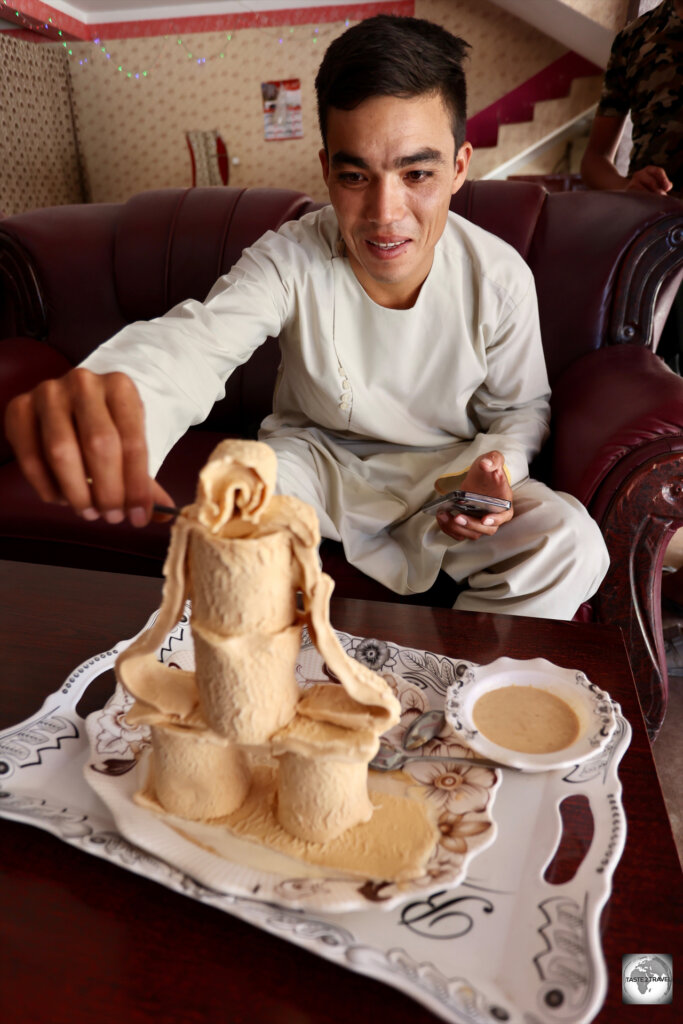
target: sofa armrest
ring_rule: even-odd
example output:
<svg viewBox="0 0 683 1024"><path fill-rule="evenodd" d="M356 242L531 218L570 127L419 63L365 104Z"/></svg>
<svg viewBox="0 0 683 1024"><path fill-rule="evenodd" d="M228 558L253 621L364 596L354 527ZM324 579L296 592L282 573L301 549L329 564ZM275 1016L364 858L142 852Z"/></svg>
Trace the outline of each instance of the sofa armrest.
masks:
<svg viewBox="0 0 683 1024"><path fill-rule="evenodd" d="M576 361L563 373L553 396L554 440L552 481L555 489L569 491L584 503L600 527L611 559L608 573L592 603L597 620L620 625L629 654L645 719L651 737L655 736L663 721L668 697L668 680L661 619L661 577L665 552L672 535L683 526L683 380L648 349L640 346L619 345L593 352Z"/></svg>
<svg viewBox="0 0 683 1024"><path fill-rule="evenodd" d="M5 407L14 396L31 389L43 380L63 375L71 368L70 362L59 352L46 343L30 338L19 337L0 339L0 425L4 424ZM0 464L14 457L12 451L4 436L4 428L0 435Z"/></svg>
<svg viewBox="0 0 683 1024"><path fill-rule="evenodd" d="M588 353L574 362L563 372L553 388L552 403L552 424L553 451L552 485L554 489L568 491L589 507L605 478L620 466L632 465L661 453L683 449L683 379L674 373L650 350L642 346L616 345Z"/></svg>

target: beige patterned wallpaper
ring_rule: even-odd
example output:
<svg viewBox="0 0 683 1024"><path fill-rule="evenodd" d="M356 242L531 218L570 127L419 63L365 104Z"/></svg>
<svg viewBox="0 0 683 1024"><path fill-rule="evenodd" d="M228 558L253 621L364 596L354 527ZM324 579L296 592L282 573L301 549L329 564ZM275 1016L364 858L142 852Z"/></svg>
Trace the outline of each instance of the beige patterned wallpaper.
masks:
<svg viewBox="0 0 683 1024"><path fill-rule="evenodd" d="M314 76L326 46L345 29L343 22L309 26L254 28L189 36L161 36L74 44L67 64L83 164L86 192L91 201L120 201L144 189L191 185L191 162L184 132L194 130L219 130L237 164L230 167L230 185L291 187L325 200L318 157L319 142L313 85ZM2 79L14 82L9 114L2 114L11 141L14 186L6 186L5 212L74 199L73 157L69 162L67 84L59 74L65 54L57 44L31 45L8 41L4 45L29 48L30 58L13 58L11 72ZM470 114L474 114L566 52L562 46L487 0L415 0L415 14L440 23L472 44L467 68ZM264 138L260 82L296 77L302 84L303 138L267 142ZM27 126L24 110L48 114ZM14 122L6 120L19 102L26 104ZM22 161L29 148L35 157L29 172ZM30 174L32 187L17 193L17 187ZM56 137L65 152L54 152Z"/></svg>
<svg viewBox="0 0 683 1024"><path fill-rule="evenodd" d="M237 30L228 41L224 32L179 37L157 37L113 41L109 44L110 60L86 43L73 48L91 55L87 65L71 64L74 97L91 200L120 200L146 188L191 185L191 164L185 131L218 129L232 158L239 158L239 166L231 166L230 185L291 187L309 192L319 188L319 139L312 83L325 46L345 28L341 22L321 26L315 44L312 26L298 26L292 35L269 27ZM265 142L261 92L261 81L301 78L304 138ZM146 70L150 72L145 78L126 77Z"/></svg>
<svg viewBox="0 0 683 1024"><path fill-rule="evenodd" d="M82 201L84 197L73 126L66 59L61 48L13 40L0 33L0 182L0 215L6 215L32 208Z"/></svg>
<svg viewBox="0 0 683 1024"><path fill-rule="evenodd" d="M294 187L319 199L326 198L317 155L320 144L316 118L313 80L324 49L345 28L342 23L320 25L316 39L312 26L298 26L291 32L271 27L237 30L227 42L225 32L188 36L180 45L175 37L113 41L109 46L110 59L87 43L73 47L79 60L88 55L88 65L70 64L89 190L93 201L120 200L146 188L191 184L191 166L184 131L218 129L239 165L231 167L231 185ZM465 38L472 46L468 72L471 114L484 107L565 52L561 46L486 0L416 0L416 15L434 20ZM298 76L302 82L303 140L264 141L260 82ZM148 70L146 78L126 77Z"/></svg>

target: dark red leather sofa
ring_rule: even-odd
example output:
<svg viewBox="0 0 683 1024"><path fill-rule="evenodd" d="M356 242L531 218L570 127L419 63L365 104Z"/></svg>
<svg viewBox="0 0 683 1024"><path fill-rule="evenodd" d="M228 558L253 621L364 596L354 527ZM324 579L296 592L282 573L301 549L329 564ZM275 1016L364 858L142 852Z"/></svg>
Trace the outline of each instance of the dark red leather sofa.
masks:
<svg viewBox="0 0 683 1024"><path fill-rule="evenodd" d="M467 183L452 201L454 210L511 242L529 263L536 278L545 351L553 390L552 438L534 468L535 475L583 500L602 528L611 556L611 570L591 605L593 618L622 626L651 734L659 729L666 705L667 681L659 606L662 557L669 539L683 522L683 383L652 351L683 271L683 204L664 198L585 191L550 194L538 184L479 180ZM151 190L124 203L65 206L32 211L0 220L0 412L11 396L67 369L127 322L155 317L189 295L200 299L255 238L316 206L309 197L289 190L217 188ZM168 539L168 526L155 525L145 530L84 523L62 508L40 504L22 480L5 439L0 441L0 555L4 557L158 575ZM226 395L203 426L189 431L167 458L159 477L180 505L192 499L198 470L221 435L253 436L270 403L278 356L277 341L271 338L229 381ZM341 595L404 601L348 566L338 545L323 545L323 561ZM442 579L422 600L435 604L453 604L452 581Z"/></svg>

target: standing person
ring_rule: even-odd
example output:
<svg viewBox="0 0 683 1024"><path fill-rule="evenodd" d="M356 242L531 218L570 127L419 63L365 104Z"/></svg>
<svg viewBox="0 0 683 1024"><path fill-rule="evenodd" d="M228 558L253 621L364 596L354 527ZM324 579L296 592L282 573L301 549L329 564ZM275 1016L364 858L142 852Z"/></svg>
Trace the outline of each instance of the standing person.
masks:
<svg viewBox="0 0 683 1024"><path fill-rule="evenodd" d="M602 92L581 168L582 178L592 188L650 192L665 195L673 191L683 193L683 0L664 0L657 7L627 25L615 38L605 73ZM620 175L615 165L615 157L629 112L633 127L630 161L627 176Z"/></svg>
<svg viewBox="0 0 683 1024"><path fill-rule="evenodd" d="M683 0L664 0L659 5L627 25L615 38L604 78L602 93L581 167L583 181L592 188L631 191L683 197ZM683 287L678 293L660 339L657 353L677 372L681 373L681 350L683 343ZM629 112L633 121L632 146L627 176L621 175L615 165L615 157Z"/></svg>
<svg viewBox="0 0 683 1024"><path fill-rule="evenodd" d="M332 204L264 235L212 289L204 303L187 300L154 322L130 325L90 355L79 368L14 400L7 409L7 432L23 471L43 499L67 501L85 519L147 523L154 501L170 501L153 478L167 452L191 424L201 422L224 392L226 378L270 335L280 337L282 360L272 408L258 435L278 454L278 492L292 494L316 508L323 536L342 542L348 561L402 595L427 590L441 568L468 587L457 597L456 608L567 618L599 587L609 561L600 532L579 502L529 478L529 464L548 434L549 395L532 273L518 254L501 240L449 211L450 198L465 182L472 146L465 140L466 90L463 66L467 44L435 24L417 19L378 15L348 30L328 47L315 82L323 146L319 157ZM477 519L467 515L427 515L422 506L453 486L510 500L510 509Z"/></svg>

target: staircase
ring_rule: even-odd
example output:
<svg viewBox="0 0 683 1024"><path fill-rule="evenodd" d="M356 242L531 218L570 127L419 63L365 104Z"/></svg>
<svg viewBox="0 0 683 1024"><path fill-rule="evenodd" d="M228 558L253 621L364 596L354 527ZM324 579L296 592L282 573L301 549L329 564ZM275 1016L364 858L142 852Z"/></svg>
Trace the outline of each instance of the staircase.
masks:
<svg viewBox="0 0 683 1024"><path fill-rule="evenodd" d="M600 94L603 73L613 36L621 25L610 28L600 25L574 10L562 0L492 0L499 6L569 47L569 52L490 106L468 120L468 137L474 148L470 174L472 178L505 178L539 157L546 151L589 131Z"/></svg>
<svg viewBox="0 0 683 1024"><path fill-rule="evenodd" d="M601 89L602 74L573 79L566 96L535 102L531 119L499 123L495 145L478 145L475 138L470 174L472 178L505 178L546 151L564 141L586 133L590 128Z"/></svg>

